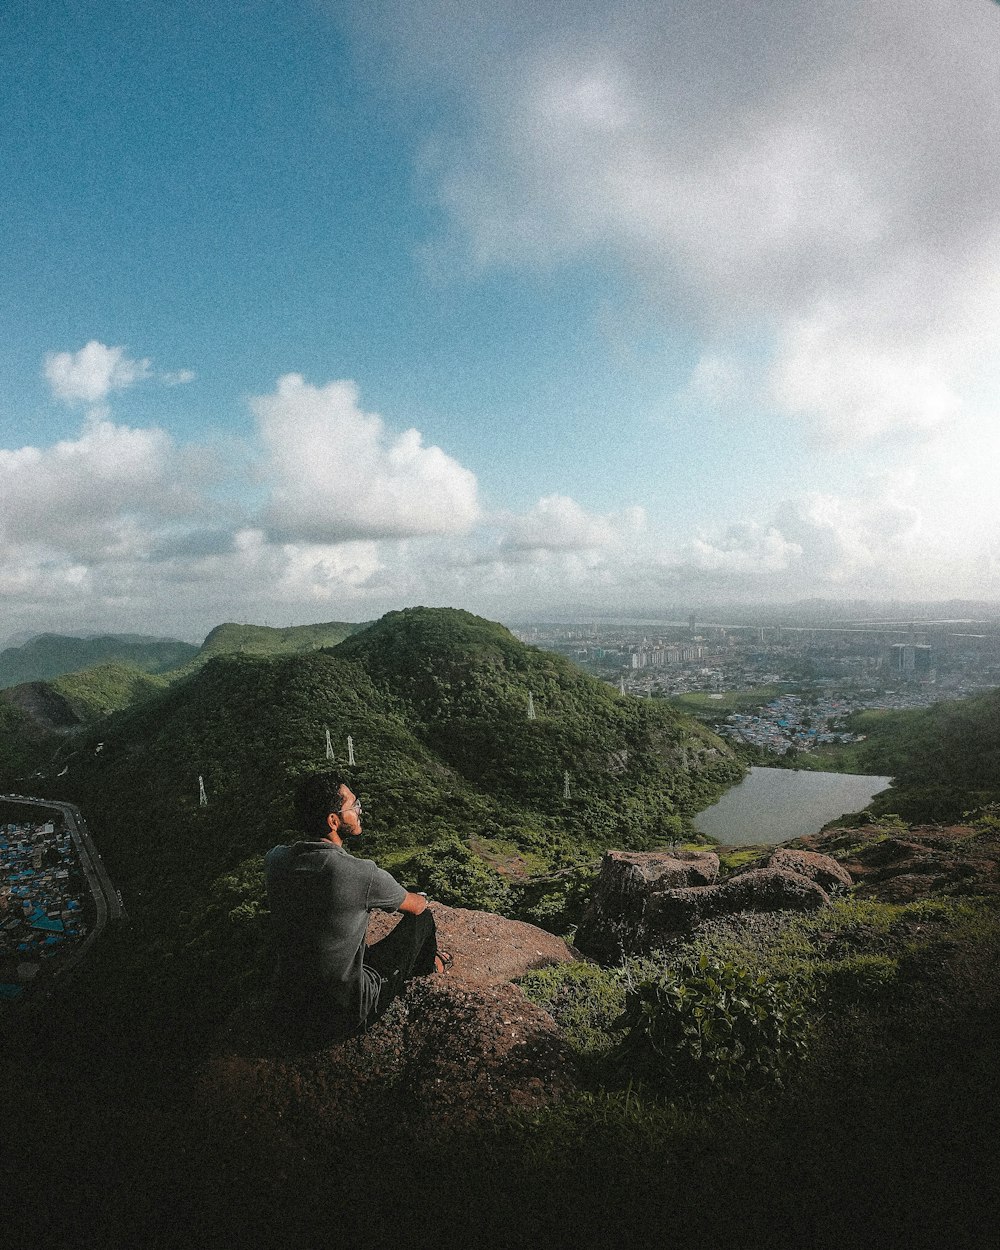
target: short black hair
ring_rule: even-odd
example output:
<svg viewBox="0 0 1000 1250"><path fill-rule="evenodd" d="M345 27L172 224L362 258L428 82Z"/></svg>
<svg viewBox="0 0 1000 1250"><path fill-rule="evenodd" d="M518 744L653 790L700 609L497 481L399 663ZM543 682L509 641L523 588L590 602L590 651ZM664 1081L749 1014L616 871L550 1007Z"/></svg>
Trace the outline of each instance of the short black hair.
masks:
<svg viewBox="0 0 1000 1250"><path fill-rule="evenodd" d="M324 837L328 832L327 816L331 813L340 813L343 803L343 797L339 792L341 785L351 786L340 774L333 769L309 775L300 782L296 789L294 803L298 826L304 833L314 836Z"/></svg>

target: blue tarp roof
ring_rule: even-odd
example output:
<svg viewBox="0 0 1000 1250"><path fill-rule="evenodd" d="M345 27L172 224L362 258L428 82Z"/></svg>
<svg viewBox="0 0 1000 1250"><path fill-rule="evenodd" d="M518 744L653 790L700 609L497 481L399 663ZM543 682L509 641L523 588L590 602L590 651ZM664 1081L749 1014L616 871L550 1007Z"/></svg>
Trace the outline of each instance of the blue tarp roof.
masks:
<svg viewBox="0 0 1000 1250"><path fill-rule="evenodd" d="M55 919L44 916L31 920L31 927L56 933L60 933L64 931L64 922L60 919Z"/></svg>

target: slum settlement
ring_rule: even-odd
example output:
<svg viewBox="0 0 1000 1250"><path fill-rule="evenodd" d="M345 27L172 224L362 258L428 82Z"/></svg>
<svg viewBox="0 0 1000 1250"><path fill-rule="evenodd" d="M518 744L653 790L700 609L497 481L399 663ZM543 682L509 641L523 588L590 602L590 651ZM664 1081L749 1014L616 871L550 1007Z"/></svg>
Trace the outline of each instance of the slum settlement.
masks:
<svg viewBox="0 0 1000 1250"><path fill-rule="evenodd" d="M0 825L0 1008L22 998L30 988L44 984L74 949L78 949L88 931L89 891L71 835L48 822L39 824L24 823Z"/></svg>

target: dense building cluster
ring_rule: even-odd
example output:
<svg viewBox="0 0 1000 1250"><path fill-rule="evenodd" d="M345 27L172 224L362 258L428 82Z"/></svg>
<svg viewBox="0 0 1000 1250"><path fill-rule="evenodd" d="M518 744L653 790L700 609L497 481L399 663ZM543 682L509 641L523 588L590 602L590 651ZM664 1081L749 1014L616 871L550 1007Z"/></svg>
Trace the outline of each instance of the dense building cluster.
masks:
<svg viewBox="0 0 1000 1250"><path fill-rule="evenodd" d="M52 960L80 943L88 932L83 908L87 888L70 834L56 830L53 822L38 824L0 824L0 1002L18 999Z"/></svg>
<svg viewBox="0 0 1000 1250"><path fill-rule="evenodd" d="M808 751L818 744L855 741L855 736L841 728L845 719L855 709L853 704L839 698L824 698L808 703L796 696L786 695L774 699L751 714L734 713L727 717L727 723L718 730L723 735L783 754L792 749Z"/></svg>

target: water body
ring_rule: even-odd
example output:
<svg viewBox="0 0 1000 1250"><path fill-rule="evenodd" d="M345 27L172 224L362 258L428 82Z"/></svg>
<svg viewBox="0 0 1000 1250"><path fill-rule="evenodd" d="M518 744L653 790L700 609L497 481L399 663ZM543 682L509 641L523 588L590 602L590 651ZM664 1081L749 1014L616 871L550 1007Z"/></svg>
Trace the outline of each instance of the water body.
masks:
<svg viewBox="0 0 1000 1250"><path fill-rule="evenodd" d="M753 767L742 782L725 793L720 800L696 816L693 823L696 829L726 845L775 844L818 831L824 824L846 813L863 810L876 794L887 788L891 777Z"/></svg>

